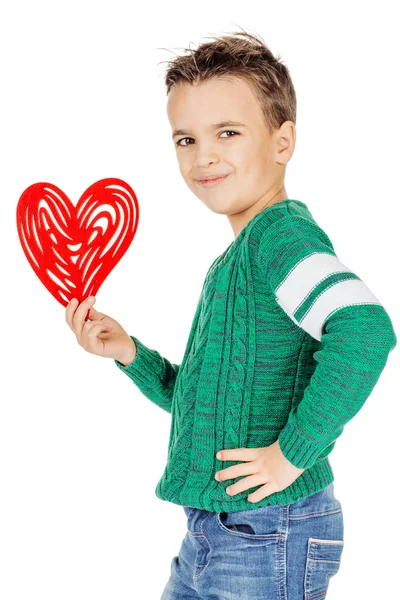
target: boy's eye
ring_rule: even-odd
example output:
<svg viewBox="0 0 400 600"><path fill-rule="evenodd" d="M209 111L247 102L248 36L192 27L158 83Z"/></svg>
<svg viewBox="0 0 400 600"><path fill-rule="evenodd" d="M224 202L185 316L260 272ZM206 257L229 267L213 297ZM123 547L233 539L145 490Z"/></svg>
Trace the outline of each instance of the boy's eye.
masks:
<svg viewBox="0 0 400 600"><path fill-rule="evenodd" d="M188 145L186 144L183 145L179 142L186 140L193 140L193 138L189 137L185 137L187 138L182 138L175 144L178 146L184 147ZM236 135L238 135L238 132L228 130L224 130L226 131L221 132L221 136L224 133L232 133ZM227 136L230 137L235 137L233 136Z"/></svg>

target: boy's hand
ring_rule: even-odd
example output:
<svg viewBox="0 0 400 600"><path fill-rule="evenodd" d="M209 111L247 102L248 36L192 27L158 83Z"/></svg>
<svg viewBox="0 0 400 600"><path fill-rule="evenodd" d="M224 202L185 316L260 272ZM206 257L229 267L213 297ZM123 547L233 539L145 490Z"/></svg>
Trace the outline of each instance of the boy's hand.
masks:
<svg viewBox="0 0 400 600"><path fill-rule="evenodd" d="M226 490L229 495L233 495L261 484L264 484L246 498L251 502L258 502L271 494L283 490L299 477L304 470L296 467L285 458L280 449L278 439L273 444L262 448L242 448L221 450L220 460L235 460L247 461L242 464L237 464L217 472L214 477L219 481L236 478L244 475L248 476L230 486Z"/></svg>
<svg viewBox="0 0 400 600"><path fill-rule="evenodd" d="M96 300L89 297L79 304L78 299L72 299L66 307L65 318L72 331L75 333L78 343L88 352L96 355L115 359L126 365L133 361L136 354L136 347L134 342L129 335L116 320L92 308ZM89 320L85 321L85 318L90 308Z"/></svg>

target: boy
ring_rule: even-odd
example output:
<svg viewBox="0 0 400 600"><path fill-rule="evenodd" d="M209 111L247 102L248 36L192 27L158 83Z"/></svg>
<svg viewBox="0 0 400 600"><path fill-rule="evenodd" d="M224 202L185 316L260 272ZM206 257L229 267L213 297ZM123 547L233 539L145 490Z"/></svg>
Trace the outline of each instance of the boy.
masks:
<svg viewBox="0 0 400 600"><path fill-rule="evenodd" d="M287 197L284 183L285 171L295 147L296 97L288 69L275 58L261 40L251 35L238 33L201 45L197 50L173 60L166 74L168 101L167 110L181 174L190 189L211 211L228 216L236 239L210 266L201 292L181 365L174 364L127 332L113 319L91 308L89 322L83 321L91 302L87 299L78 307L71 301L66 310L66 319L81 344L88 351L115 359L115 363L151 401L172 414L167 466L155 490L158 498L184 506L189 528L178 557L173 557L171 575L161 599L196 598L225 598L236 599L325 597L330 578L338 571L343 547L343 520L341 504L333 493L333 473L328 457L347 422L359 411L374 387L397 340L390 318L379 300L354 272L340 261L327 234L319 227L305 203Z"/></svg>

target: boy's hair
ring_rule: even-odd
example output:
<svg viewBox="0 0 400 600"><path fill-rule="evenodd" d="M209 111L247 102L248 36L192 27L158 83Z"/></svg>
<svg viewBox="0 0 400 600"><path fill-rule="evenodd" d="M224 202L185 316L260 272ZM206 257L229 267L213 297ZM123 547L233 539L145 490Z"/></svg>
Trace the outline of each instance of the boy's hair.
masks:
<svg viewBox="0 0 400 600"><path fill-rule="evenodd" d="M181 83L192 84L209 80L218 77L226 79L243 79L250 85L261 106L268 129L270 134L288 120L296 124L296 94L288 69L280 60L280 56L275 58L260 36L253 35L247 32L235 32L228 36L212 37L215 41L201 44L197 49L193 50L185 48L189 55L177 56L169 61L162 61L169 64L165 74L165 82L168 95L172 86Z"/></svg>

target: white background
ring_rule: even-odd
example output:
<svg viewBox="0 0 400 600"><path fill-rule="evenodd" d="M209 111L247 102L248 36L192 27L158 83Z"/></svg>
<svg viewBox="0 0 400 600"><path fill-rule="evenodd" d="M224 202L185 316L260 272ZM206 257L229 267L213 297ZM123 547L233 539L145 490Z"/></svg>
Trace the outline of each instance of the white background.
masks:
<svg viewBox="0 0 400 600"><path fill-rule="evenodd" d="M171 1L166 3L17 1L2 4L0 20L2 216L0 236L2 263L1 316L0 493L0 599L5 600L95 600L158 599L169 576L171 559L177 553L187 527L183 507L159 500L153 493L166 463L170 416L146 399L112 361L89 354L80 347L64 319L65 310L45 289L27 262L17 235L15 212L19 197L30 184L43 180L61 187L74 203L91 183L106 177L121 177L133 187L140 203L140 222L133 244L97 293L96 308L116 318L130 332L173 362L180 363L205 273L212 261L234 238L227 218L211 212L190 191L180 176L167 115L162 62L211 36L236 31L237 25L259 34L289 68L298 98L297 141L295 153L287 168L286 189L288 196L305 202L320 225L326 230L340 259L360 276L385 306L399 334L399 215L398 156L399 129L398 27L394 2L204 2L200 4ZM364 408L346 427L330 457L335 474L335 491L344 508L345 544L340 571L330 584L329 599L391 597L397 587L399 526L397 512L399 393L399 353L397 346Z"/></svg>

